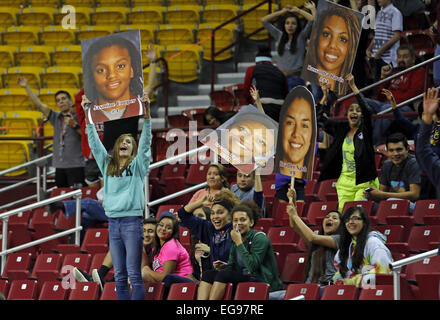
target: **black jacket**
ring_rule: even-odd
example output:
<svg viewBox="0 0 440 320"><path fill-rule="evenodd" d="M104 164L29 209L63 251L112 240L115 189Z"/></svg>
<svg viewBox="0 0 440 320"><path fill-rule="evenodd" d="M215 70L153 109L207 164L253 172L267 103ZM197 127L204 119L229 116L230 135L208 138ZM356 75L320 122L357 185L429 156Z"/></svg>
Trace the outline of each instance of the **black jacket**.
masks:
<svg viewBox="0 0 440 320"><path fill-rule="evenodd" d="M356 97L362 111L363 119L361 126L355 134L353 139L355 149L354 156L356 172L356 185L373 180L377 177L377 171L375 165L374 147L372 141L372 126L371 111L361 92ZM322 116L318 121L322 122L324 126L323 130L335 138L327 152L323 162L321 172L319 177L319 181L339 178L341 173L343 160L342 155L342 147L345 138L350 129L347 121L341 121L329 120Z"/></svg>

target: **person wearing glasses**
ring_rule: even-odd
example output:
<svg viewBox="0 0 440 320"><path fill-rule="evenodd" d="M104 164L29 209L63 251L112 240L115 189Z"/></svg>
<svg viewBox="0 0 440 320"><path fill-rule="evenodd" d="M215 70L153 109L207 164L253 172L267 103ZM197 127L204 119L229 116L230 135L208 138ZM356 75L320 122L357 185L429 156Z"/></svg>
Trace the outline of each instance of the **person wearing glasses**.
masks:
<svg viewBox="0 0 440 320"><path fill-rule="evenodd" d="M335 256L334 261L337 271L333 277L334 284L341 284L354 285L365 288L375 283L375 274L386 274L390 273L389 265L393 260L390 250L385 246L386 237L379 232L371 229L368 213L361 207L349 207L343 215L342 222L343 226L339 243L339 248Z"/></svg>

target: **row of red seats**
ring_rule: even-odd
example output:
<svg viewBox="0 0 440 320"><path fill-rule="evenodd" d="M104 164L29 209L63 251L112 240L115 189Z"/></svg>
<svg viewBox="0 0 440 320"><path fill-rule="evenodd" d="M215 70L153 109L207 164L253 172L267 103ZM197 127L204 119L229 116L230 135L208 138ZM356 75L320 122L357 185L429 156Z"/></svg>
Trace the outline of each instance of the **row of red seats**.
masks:
<svg viewBox="0 0 440 320"><path fill-rule="evenodd" d="M61 281L48 281L44 282L40 291L36 280L15 280L10 283L6 280L0 280L0 291L3 291L8 300L117 300L115 282L107 282L101 293L98 283L92 282L75 283L75 289L65 289ZM368 288L360 289L351 285L328 285L321 291L319 284L308 284L300 283L287 285L284 300L295 298L302 295L305 300L394 300L393 286L390 282L390 275L376 275L376 281L388 284L376 284ZM147 300L195 300L197 296L198 283L178 283L172 285L166 298L164 294L165 289L163 283L145 283ZM238 284L234 291L232 284L228 283L223 300L269 300L269 285L264 283L244 282ZM421 275L418 279L420 284L417 292L417 298L421 300L438 300L438 289L429 284L433 282L439 283L440 274L434 275ZM403 285L401 289L401 300L407 300L414 296L401 278Z"/></svg>

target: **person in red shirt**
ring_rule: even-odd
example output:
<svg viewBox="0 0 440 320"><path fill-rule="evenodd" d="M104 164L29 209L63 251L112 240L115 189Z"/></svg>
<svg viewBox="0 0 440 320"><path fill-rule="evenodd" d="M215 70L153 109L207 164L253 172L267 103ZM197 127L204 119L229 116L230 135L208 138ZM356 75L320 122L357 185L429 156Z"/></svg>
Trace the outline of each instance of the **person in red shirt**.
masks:
<svg viewBox="0 0 440 320"><path fill-rule="evenodd" d="M365 98L367 102L372 109L374 113L378 113L388 109L391 111L391 106L385 95L382 94L382 89L388 89L393 95L397 104L401 103L424 92L424 88L425 68L421 67L416 69L379 86L377 91L378 93L377 100ZM387 78L394 73L400 72L415 65L416 56L413 47L409 45L401 45L397 51L397 68L393 70L391 65L384 66L381 70L381 79ZM373 142L376 146L384 143L385 139L385 133L392 121L392 119L376 119L374 124L373 137ZM398 108L402 112L414 112L412 105L405 105Z"/></svg>

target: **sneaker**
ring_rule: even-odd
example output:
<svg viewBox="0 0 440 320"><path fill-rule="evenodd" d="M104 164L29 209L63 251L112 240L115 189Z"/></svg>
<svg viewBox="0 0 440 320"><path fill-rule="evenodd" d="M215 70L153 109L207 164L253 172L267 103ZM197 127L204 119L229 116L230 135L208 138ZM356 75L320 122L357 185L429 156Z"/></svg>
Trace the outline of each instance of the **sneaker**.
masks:
<svg viewBox="0 0 440 320"><path fill-rule="evenodd" d="M88 274L81 270L76 267L74 267L73 272L75 279L79 282L91 282L93 279Z"/></svg>
<svg viewBox="0 0 440 320"><path fill-rule="evenodd" d="M65 208L63 202L59 201L52 203L46 206L46 210L49 214L53 214L59 210L62 210L63 214L65 212Z"/></svg>
<svg viewBox="0 0 440 320"><path fill-rule="evenodd" d="M99 274L97 269L93 269L92 274L92 278L94 282L98 283L101 289L102 290L103 290L103 286L105 281L101 278Z"/></svg>

